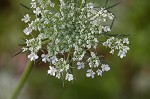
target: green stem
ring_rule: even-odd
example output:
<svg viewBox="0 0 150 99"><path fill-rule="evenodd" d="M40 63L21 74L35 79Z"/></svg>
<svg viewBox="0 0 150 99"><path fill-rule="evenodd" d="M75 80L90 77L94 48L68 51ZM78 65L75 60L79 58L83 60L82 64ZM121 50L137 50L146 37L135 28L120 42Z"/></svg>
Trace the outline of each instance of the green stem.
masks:
<svg viewBox="0 0 150 99"><path fill-rule="evenodd" d="M18 84L15 90L14 91L14 92L11 97L11 99L17 99L17 97L19 94L24 85L28 78L33 66L33 61L29 61L27 64L25 69Z"/></svg>
<svg viewBox="0 0 150 99"><path fill-rule="evenodd" d="M69 60L70 55L70 51L69 50L66 61L67 63Z"/></svg>
<svg viewBox="0 0 150 99"><path fill-rule="evenodd" d="M82 4L83 0L81 0L80 5L80 10L82 8Z"/></svg>

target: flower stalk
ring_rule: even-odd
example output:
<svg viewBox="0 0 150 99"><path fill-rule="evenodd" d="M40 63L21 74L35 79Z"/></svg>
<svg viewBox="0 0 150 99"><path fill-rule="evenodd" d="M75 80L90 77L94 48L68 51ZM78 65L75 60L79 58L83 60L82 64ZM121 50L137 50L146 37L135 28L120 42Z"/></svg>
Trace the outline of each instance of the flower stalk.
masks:
<svg viewBox="0 0 150 99"><path fill-rule="evenodd" d="M29 61L27 64L25 69L18 84L17 84L16 88L13 93L11 97L11 99L17 99L18 96L21 90L25 84L25 83L27 80L29 76L33 66L34 61Z"/></svg>

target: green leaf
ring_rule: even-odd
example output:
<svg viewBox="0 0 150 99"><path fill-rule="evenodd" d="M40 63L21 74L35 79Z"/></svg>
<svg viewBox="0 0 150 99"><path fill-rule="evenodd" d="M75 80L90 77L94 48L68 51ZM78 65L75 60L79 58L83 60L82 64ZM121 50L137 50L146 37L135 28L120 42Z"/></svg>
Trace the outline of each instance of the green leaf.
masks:
<svg viewBox="0 0 150 99"><path fill-rule="evenodd" d="M119 37L123 37L131 35L129 34L110 34L104 33L104 35L109 36L114 36L117 37L115 36Z"/></svg>
<svg viewBox="0 0 150 99"><path fill-rule="evenodd" d="M25 5L21 3L18 3L25 8L30 11L32 11L30 8Z"/></svg>
<svg viewBox="0 0 150 99"><path fill-rule="evenodd" d="M116 6L120 4L122 2L119 2L115 4L104 9L107 10Z"/></svg>
<svg viewBox="0 0 150 99"><path fill-rule="evenodd" d="M114 17L110 26L111 30L113 26L115 21L115 19Z"/></svg>
<svg viewBox="0 0 150 99"><path fill-rule="evenodd" d="M19 52L12 56L12 58L16 56L21 54L22 52L23 51L19 51Z"/></svg>

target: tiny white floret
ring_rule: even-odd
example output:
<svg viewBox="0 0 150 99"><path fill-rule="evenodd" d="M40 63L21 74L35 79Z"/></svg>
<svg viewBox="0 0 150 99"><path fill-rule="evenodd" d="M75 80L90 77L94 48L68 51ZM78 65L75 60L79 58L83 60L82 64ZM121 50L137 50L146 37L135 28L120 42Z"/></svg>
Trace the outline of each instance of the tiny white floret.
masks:
<svg viewBox="0 0 150 99"><path fill-rule="evenodd" d="M70 81L74 79L72 74L67 73L66 76L65 80L66 80Z"/></svg>
<svg viewBox="0 0 150 99"><path fill-rule="evenodd" d="M22 31L27 35L29 35L32 31L33 30L29 27L26 28Z"/></svg>
<svg viewBox="0 0 150 99"><path fill-rule="evenodd" d="M107 64L102 64L101 69L102 67L102 71L109 71L110 69L109 65Z"/></svg>
<svg viewBox="0 0 150 99"><path fill-rule="evenodd" d="M84 68L84 63L82 62L77 62L77 67L78 65L77 69L79 70L83 68Z"/></svg>
<svg viewBox="0 0 150 99"><path fill-rule="evenodd" d="M42 57L42 61L46 63L46 62L50 62L50 59L48 55L42 54L41 57Z"/></svg>
<svg viewBox="0 0 150 99"><path fill-rule="evenodd" d="M31 17L30 18L29 14L24 15L24 18L21 20L24 21L25 23L29 22Z"/></svg>
<svg viewBox="0 0 150 99"><path fill-rule="evenodd" d="M98 69L96 72L98 76L102 76L102 70Z"/></svg>
<svg viewBox="0 0 150 99"><path fill-rule="evenodd" d="M36 61L34 60L38 59L38 55L35 53L30 53L32 54L28 55L28 58L32 61Z"/></svg>
<svg viewBox="0 0 150 99"><path fill-rule="evenodd" d="M94 77L95 73L92 69L88 69L87 72L86 76L89 77L95 78Z"/></svg>
<svg viewBox="0 0 150 99"><path fill-rule="evenodd" d="M49 66L50 70L49 68L48 73L49 74L53 76L55 76L56 71L57 72L56 68L55 68L51 66Z"/></svg>

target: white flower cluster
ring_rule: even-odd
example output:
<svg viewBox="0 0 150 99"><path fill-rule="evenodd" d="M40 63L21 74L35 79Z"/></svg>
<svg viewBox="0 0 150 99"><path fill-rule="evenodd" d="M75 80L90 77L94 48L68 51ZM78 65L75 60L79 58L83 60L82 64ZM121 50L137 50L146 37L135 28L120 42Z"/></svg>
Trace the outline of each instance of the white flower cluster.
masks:
<svg viewBox="0 0 150 99"><path fill-rule="evenodd" d="M68 63L67 65L67 62L62 58L58 60L56 58L54 64L52 61L52 64L56 67L50 66L49 65L50 70L48 70L48 74L52 75L53 76L57 76L55 77L59 78L63 77L63 79L66 72L65 80L71 81L72 79L73 81L73 76L70 72L69 74L69 69L70 67Z"/></svg>
<svg viewBox="0 0 150 99"><path fill-rule="evenodd" d="M111 25L107 24L114 20L114 15L110 12L104 8L99 8L99 10L95 10L93 3L88 3L84 0L80 0L83 2L76 2L76 0L60 0L60 4L61 5L57 6L49 0L31 0L31 9L34 14L31 18L27 13L22 20L27 23L27 27L22 31L27 35L31 35L33 38L26 41L26 45L23 49L23 52L29 51L30 55L27 56L32 61L36 61L34 60L41 59L45 63L50 63L49 69L47 73L58 78L63 78L66 80L70 81L74 79L72 72L73 66L73 62L77 63L76 67L80 70L80 69L87 68L86 76L94 78L95 74L102 76L102 73L110 70L110 66L101 62L99 56L92 50L97 48L97 45L101 43L100 37L103 36L104 38L106 33L111 31ZM122 44L129 44L128 39L120 39L112 37L102 44L105 46L111 48L113 54L115 49L119 50L118 56L122 58L124 57L129 49L128 47ZM34 37L33 31L37 31L39 36ZM38 55L39 50L44 54Z"/></svg>
<svg viewBox="0 0 150 99"><path fill-rule="evenodd" d="M128 38L124 38L122 39L111 37L111 38L107 40L107 41L102 44L105 46L111 48L110 54L111 52L113 54L115 50L119 50L118 55L119 57L120 55L120 59L121 58L125 57L127 52L129 49L129 47L125 45L129 45L129 43Z"/></svg>

